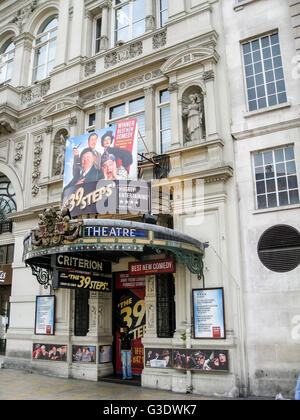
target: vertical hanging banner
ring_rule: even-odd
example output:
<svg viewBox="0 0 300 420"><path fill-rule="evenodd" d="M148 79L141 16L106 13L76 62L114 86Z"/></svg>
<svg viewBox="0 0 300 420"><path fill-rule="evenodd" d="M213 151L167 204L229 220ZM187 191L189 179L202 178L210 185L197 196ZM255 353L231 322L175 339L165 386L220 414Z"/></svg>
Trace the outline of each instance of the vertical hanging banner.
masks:
<svg viewBox="0 0 300 420"><path fill-rule="evenodd" d="M126 189L133 199L128 201L128 205L132 204L137 212L145 200L145 192L140 185L133 184L137 181L137 160L138 128L136 119L121 120L109 127L75 137L67 139L66 144L62 200L62 206L69 208L71 215L76 216L81 214L102 213L105 208L105 202L110 200L108 213L117 213L120 200L119 193L119 182L126 182ZM140 212L145 212L144 207Z"/></svg>

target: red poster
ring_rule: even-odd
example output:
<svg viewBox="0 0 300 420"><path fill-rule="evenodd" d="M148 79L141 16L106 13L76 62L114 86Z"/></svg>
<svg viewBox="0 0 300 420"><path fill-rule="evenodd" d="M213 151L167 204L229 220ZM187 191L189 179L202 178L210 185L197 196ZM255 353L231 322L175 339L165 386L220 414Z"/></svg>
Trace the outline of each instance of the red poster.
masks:
<svg viewBox="0 0 300 420"><path fill-rule="evenodd" d="M154 260L156 261L143 262L139 262L129 263L129 273L131 276L144 275L154 274L161 273L174 273L175 271L175 265L173 260Z"/></svg>
<svg viewBox="0 0 300 420"><path fill-rule="evenodd" d="M116 338L116 373L122 373L122 365L120 355L119 345L120 329L125 325L129 327L129 333L133 335L134 341L132 356L132 374L141 374L144 366L144 349L141 340L145 333L146 326L145 305L145 278L141 279L135 284L139 283L139 287L130 287L130 278L127 273L118 273L116 276L116 316L117 322L115 334Z"/></svg>

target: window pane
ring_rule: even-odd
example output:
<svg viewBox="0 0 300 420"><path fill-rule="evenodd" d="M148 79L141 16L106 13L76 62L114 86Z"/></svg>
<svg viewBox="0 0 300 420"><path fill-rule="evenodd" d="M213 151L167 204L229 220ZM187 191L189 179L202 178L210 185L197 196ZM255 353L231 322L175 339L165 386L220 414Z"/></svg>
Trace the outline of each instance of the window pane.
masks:
<svg viewBox="0 0 300 420"><path fill-rule="evenodd" d="M125 104L123 104L110 108L110 119L113 119L118 118L125 115Z"/></svg>
<svg viewBox="0 0 300 420"><path fill-rule="evenodd" d="M285 190L287 189L287 185L286 178L284 177L282 178L278 178L277 181L278 190L281 191Z"/></svg>
<svg viewBox="0 0 300 420"><path fill-rule="evenodd" d="M255 166L259 166L263 165L263 157L262 153L257 153L259 154L254 154L254 158Z"/></svg>
<svg viewBox="0 0 300 420"><path fill-rule="evenodd" d="M265 152L263 153L264 159L264 163L267 164L273 163L273 155L272 151L267 151L269 152Z"/></svg>
<svg viewBox="0 0 300 420"><path fill-rule="evenodd" d="M283 149L277 149L277 151L276 149L274 153L275 157L275 161L278 162L283 162L284 160L284 158Z"/></svg>
<svg viewBox="0 0 300 420"><path fill-rule="evenodd" d="M271 180L267 180L267 192L275 192L276 190L275 184L275 180L273 179Z"/></svg>
<svg viewBox="0 0 300 420"><path fill-rule="evenodd" d="M171 132L170 130L166 130L166 131L161 132L161 153L165 153L166 152L170 149L171 145Z"/></svg>
<svg viewBox="0 0 300 420"><path fill-rule="evenodd" d="M146 0L135 0L133 4L133 22L135 22L139 20L145 19L146 15Z"/></svg>
<svg viewBox="0 0 300 420"><path fill-rule="evenodd" d="M118 30L127 26L129 26L130 22L130 13L129 4L128 4L116 10L116 29Z"/></svg>
<svg viewBox="0 0 300 420"><path fill-rule="evenodd" d="M135 38L136 38L144 34L145 32L145 20L143 20L133 24L132 27L132 37Z"/></svg>
<svg viewBox="0 0 300 420"><path fill-rule="evenodd" d="M126 27L117 31L116 36L116 41L122 41L126 42L130 40L130 30L129 26L127 27Z"/></svg>
<svg viewBox="0 0 300 420"><path fill-rule="evenodd" d="M160 110L160 122L161 124L160 129L163 130L170 128L170 109L169 107L165 107Z"/></svg>
<svg viewBox="0 0 300 420"><path fill-rule="evenodd" d="M295 158L294 153L294 149L293 147L289 147L284 149L285 157L286 160L294 160Z"/></svg>
<svg viewBox="0 0 300 420"><path fill-rule="evenodd" d="M288 199L288 195L287 191L283 192L280 192L279 195L279 204L280 206L284 205L288 205L289 204Z"/></svg>
<svg viewBox="0 0 300 420"><path fill-rule="evenodd" d="M258 209L262 209L267 207L266 199L266 195L260 195L262 196L258 196L257 199Z"/></svg>
<svg viewBox="0 0 300 420"><path fill-rule="evenodd" d="M298 190L294 190L289 192L290 200L290 204L298 204L299 202L299 194Z"/></svg>
<svg viewBox="0 0 300 420"><path fill-rule="evenodd" d="M129 113L131 113L143 110L145 109L145 102L144 98L140 98L129 102Z"/></svg>
<svg viewBox="0 0 300 420"><path fill-rule="evenodd" d="M294 189L298 188L297 177L298 176L289 176L288 179L288 185L289 189Z"/></svg>
<svg viewBox="0 0 300 420"><path fill-rule="evenodd" d="M276 194L269 194L267 195L268 207L273 207L277 206L277 201Z"/></svg>
<svg viewBox="0 0 300 420"><path fill-rule="evenodd" d="M264 179L264 167L259 167L255 168L255 174L256 180Z"/></svg>
<svg viewBox="0 0 300 420"><path fill-rule="evenodd" d="M56 41L54 40L49 43L48 62L49 61L50 61L54 60L55 56L56 45Z"/></svg>
<svg viewBox="0 0 300 420"><path fill-rule="evenodd" d="M259 181L261 182L257 182L256 185L257 194L262 194L266 192L265 187L265 182L263 181Z"/></svg>
<svg viewBox="0 0 300 420"><path fill-rule="evenodd" d="M167 102L169 102L170 98L170 94L168 89L161 91L160 92L160 104Z"/></svg>

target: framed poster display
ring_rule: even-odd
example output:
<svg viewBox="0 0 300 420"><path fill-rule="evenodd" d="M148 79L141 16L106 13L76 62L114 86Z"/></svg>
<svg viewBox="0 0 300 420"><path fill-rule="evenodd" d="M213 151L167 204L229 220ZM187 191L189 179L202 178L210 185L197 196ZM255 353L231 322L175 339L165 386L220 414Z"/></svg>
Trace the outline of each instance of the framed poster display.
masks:
<svg viewBox="0 0 300 420"><path fill-rule="evenodd" d="M55 324L55 296L37 296L36 299L35 325L35 335L54 335Z"/></svg>
<svg viewBox="0 0 300 420"><path fill-rule="evenodd" d="M193 320L194 338L199 339L226 339L225 324L224 297L223 288L206 288L204 289L193 289Z"/></svg>
<svg viewBox="0 0 300 420"><path fill-rule="evenodd" d="M111 363L112 361L112 346L110 345L103 345L99 347L99 363L102 364L107 363Z"/></svg>

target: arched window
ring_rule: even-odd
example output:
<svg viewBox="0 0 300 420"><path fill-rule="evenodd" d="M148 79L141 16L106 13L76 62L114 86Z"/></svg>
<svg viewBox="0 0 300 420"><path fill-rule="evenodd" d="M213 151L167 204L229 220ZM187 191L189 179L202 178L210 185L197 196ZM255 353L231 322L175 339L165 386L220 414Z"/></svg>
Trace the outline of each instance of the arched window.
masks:
<svg viewBox="0 0 300 420"><path fill-rule="evenodd" d="M11 79L12 73L13 64L15 47L11 37L10 39L5 42L0 49L0 83L3 83Z"/></svg>
<svg viewBox="0 0 300 420"><path fill-rule="evenodd" d="M17 208L16 203L16 196L11 181L5 176L1 174L0 175L0 223L6 220L6 215L11 213L16 212Z"/></svg>
<svg viewBox="0 0 300 420"><path fill-rule="evenodd" d="M56 44L57 27L58 23L57 17L51 16L41 25L37 33L35 41L34 61L33 72L33 82L41 80L48 77L53 68L55 58Z"/></svg>

